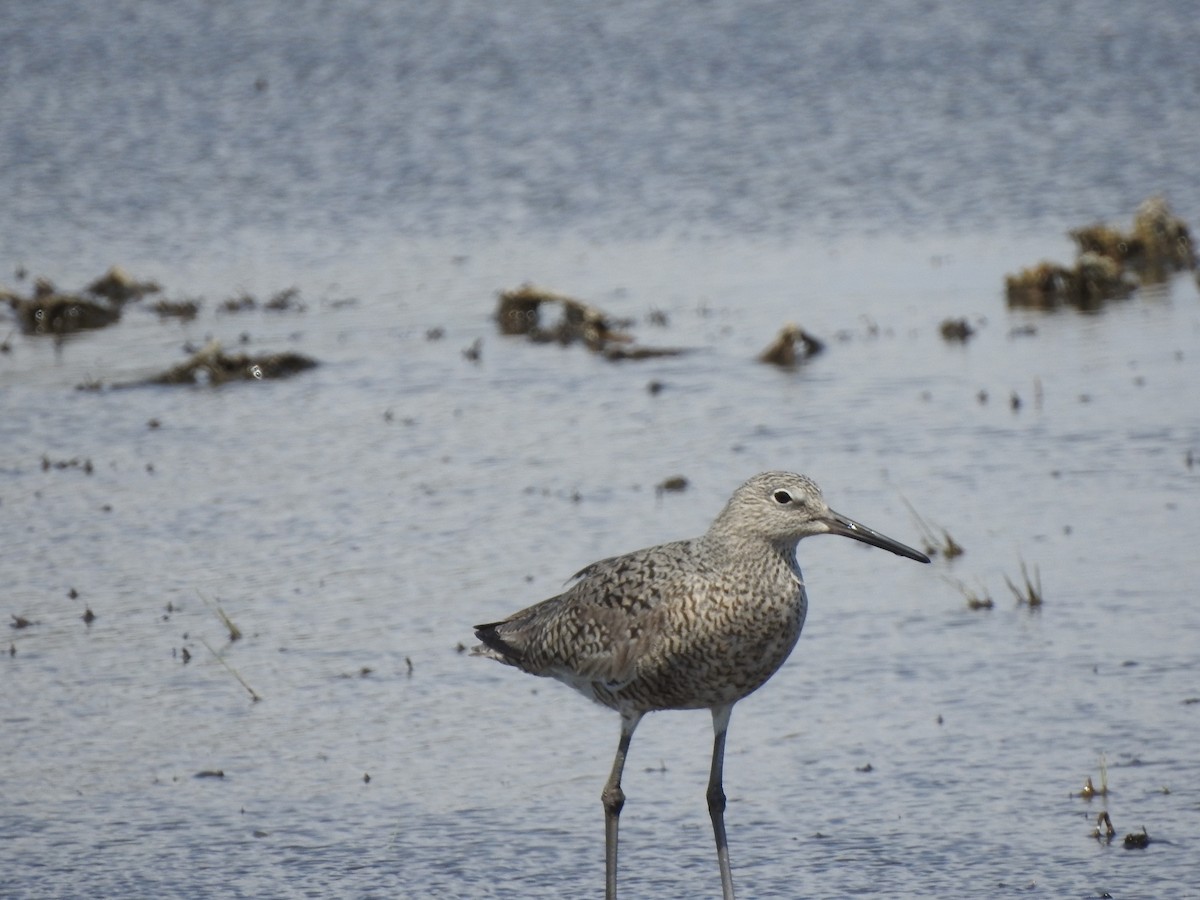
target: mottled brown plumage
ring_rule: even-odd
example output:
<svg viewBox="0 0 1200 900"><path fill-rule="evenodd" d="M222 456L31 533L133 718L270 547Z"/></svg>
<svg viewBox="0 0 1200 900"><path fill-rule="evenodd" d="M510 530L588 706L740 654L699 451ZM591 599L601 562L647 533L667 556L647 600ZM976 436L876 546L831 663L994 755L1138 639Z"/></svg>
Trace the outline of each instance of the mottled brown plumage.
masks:
<svg viewBox="0 0 1200 900"><path fill-rule="evenodd" d="M786 659L802 631L808 602L794 550L803 537L825 533L844 535L926 563L926 556L830 510L815 483L804 475L770 471L756 476L738 488L705 536L666 544L595 562L577 573L571 589L495 623L478 626L475 633L483 643L473 651L536 675L555 678L622 714L622 737L605 793L608 898L616 898L617 819L624 799L619 781L631 734L644 714L654 710L708 708L714 716L715 741L709 800L726 900L733 897L724 830L721 773L725 733L732 705L765 683Z"/></svg>

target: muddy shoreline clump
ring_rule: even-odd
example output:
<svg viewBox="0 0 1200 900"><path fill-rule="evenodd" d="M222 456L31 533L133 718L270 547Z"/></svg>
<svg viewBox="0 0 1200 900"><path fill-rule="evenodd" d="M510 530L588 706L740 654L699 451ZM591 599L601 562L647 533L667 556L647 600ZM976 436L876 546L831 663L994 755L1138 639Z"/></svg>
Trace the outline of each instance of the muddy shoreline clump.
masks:
<svg viewBox="0 0 1200 900"><path fill-rule="evenodd" d="M61 291L49 279L39 278L34 282L31 292L25 296L9 291L0 292L0 298L8 302L23 333L27 335L47 335L62 336L80 331L104 328L119 321L123 306L144 296L162 290L156 282L138 281L115 265L107 273L91 282L81 293Z"/></svg>
<svg viewBox="0 0 1200 900"><path fill-rule="evenodd" d="M1006 277L1006 296L1009 307L1053 309L1066 304L1084 311L1094 311L1108 301L1127 297L1141 286L1161 284L1176 272L1196 269L1195 251L1187 224L1173 214L1164 197L1152 197L1143 202L1135 212L1132 229L1126 232L1112 225L1099 223L1071 230L1068 234L1077 245L1077 257L1073 267L1046 261Z"/></svg>
<svg viewBox="0 0 1200 900"><path fill-rule="evenodd" d="M964 316L959 318L948 318L942 321L939 328L941 337L948 342L966 343L975 334L975 330Z"/></svg>
<svg viewBox="0 0 1200 900"><path fill-rule="evenodd" d="M79 331L103 328L120 320L120 306L94 301L77 294L59 293L49 282L39 281L41 290L26 298L10 294L7 298L16 315L17 321L23 333L29 335L64 335Z"/></svg>
<svg viewBox="0 0 1200 900"><path fill-rule="evenodd" d="M262 309L277 312L285 311L296 312L302 312L306 310L306 305L300 300L300 288L293 286L277 292L261 304ZM250 293L244 291L232 297L227 299L217 308L220 313L236 313L255 310L260 308L259 300Z"/></svg>
<svg viewBox="0 0 1200 900"><path fill-rule="evenodd" d="M1074 267L1068 267L1045 261L1006 278L1006 293L1008 305L1014 307L1052 309L1065 304L1083 311L1092 311L1100 308L1106 301L1126 298L1137 289L1138 283L1129 276L1118 262L1108 257L1089 251L1080 254Z"/></svg>
<svg viewBox="0 0 1200 900"><path fill-rule="evenodd" d="M105 274L89 283L81 294L61 291L47 278L36 278L27 296L0 288L0 302L7 301L22 332L27 335L52 335L57 340L76 332L103 328L120 321L124 305L163 290L155 281L138 281L118 266L113 266ZM118 388L152 385L219 385L231 381L285 378L318 365L317 361L301 354L289 351L256 355L225 353L215 339L195 352L185 361L148 378L111 385ZM151 308L160 318L175 317L185 321L194 319L200 311L201 301L197 299L173 301L161 297ZM261 308L274 312L302 312L307 307L300 301L300 288L292 287L273 294ZM223 304L223 312L258 308L254 297L244 294ZM89 377L76 386L78 390L101 390L104 385L100 380ZM11 352L6 338L0 346L0 352ZM17 277L25 278L23 270Z"/></svg>
<svg viewBox="0 0 1200 900"><path fill-rule="evenodd" d="M192 321L198 316L202 303L200 299L186 299L175 301L163 299L156 302L152 308L155 313L162 319L171 318L176 318L182 321Z"/></svg>
<svg viewBox="0 0 1200 900"><path fill-rule="evenodd" d="M85 292L94 296L103 297L117 304L138 300L148 294L161 292L162 288L158 283L151 281L138 281L118 266L112 266L105 274L92 282L85 288Z"/></svg>
<svg viewBox="0 0 1200 900"><path fill-rule="evenodd" d="M499 293L495 317L501 334L510 336L524 335L536 343L557 343L564 346L579 343L613 361L641 359L678 355L688 352L684 349L637 346L633 335L626 330L632 326L632 320L616 318L590 304L572 297L527 284ZM543 309L556 306L560 314L556 322L548 325L543 323Z"/></svg>
<svg viewBox="0 0 1200 900"><path fill-rule="evenodd" d="M288 351L254 356L245 353L225 354L219 342L214 339L183 362L149 378L123 384L118 387L130 387L150 385L218 385L233 381L241 381L286 378L319 365L316 361L304 355Z"/></svg>
<svg viewBox="0 0 1200 900"><path fill-rule="evenodd" d="M1092 252L1110 259L1133 270L1145 284L1162 282L1173 273L1194 269L1196 264L1194 249L1187 224L1172 213L1163 197L1153 197L1142 203L1135 213L1132 230L1128 232L1102 222L1073 230L1068 233L1078 246L1081 253Z"/></svg>

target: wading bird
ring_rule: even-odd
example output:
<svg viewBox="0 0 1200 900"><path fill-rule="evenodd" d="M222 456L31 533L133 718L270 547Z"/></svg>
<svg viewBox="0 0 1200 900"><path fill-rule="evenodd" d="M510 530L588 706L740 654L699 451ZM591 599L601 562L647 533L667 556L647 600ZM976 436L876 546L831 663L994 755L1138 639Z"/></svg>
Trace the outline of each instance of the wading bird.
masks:
<svg viewBox="0 0 1200 900"><path fill-rule="evenodd" d="M733 705L765 683L788 657L803 628L808 600L795 552L800 539L819 534L839 534L927 564L929 557L832 510L811 478L787 472L767 472L753 477L737 489L705 535L598 561L578 572L570 589L498 622L478 626L474 632L482 644L473 651L532 674L555 678L621 714L620 738L611 773L602 793L606 825L606 898L616 899L619 816L625 801L620 780L632 736L642 717L650 711L709 708L714 723L714 743L707 795L725 900L734 896L724 818L723 761L726 734Z"/></svg>

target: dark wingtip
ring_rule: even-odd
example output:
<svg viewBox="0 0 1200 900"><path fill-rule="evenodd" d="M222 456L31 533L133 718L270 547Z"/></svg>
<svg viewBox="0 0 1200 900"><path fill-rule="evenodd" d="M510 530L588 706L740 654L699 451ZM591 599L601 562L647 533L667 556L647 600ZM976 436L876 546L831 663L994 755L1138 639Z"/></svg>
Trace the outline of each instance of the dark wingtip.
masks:
<svg viewBox="0 0 1200 900"><path fill-rule="evenodd" d="M516 663L521 656L517 649L503 639L497 630L504 622L496 622L474 626L475 635L484 645L502 655L505 659Z"/></svg>

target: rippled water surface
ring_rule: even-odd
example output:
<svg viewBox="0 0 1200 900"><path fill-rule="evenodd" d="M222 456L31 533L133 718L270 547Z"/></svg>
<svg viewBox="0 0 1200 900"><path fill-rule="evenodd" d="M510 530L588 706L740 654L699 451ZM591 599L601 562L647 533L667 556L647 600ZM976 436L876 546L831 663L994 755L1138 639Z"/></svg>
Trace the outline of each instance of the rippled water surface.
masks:
<svg viewBox="0 0 1200 900"><path fill-rule="evenodd" d="M967 551L925 567L833 537L805 540L798 551L813 605L797 650L771 683L735 708L725 766L734 879L743 897L1196 896L1200 610L1194 543L1200 475L1200 301L1190 273L1093 312L1008 310L1003 275L1042 259L1071 260L1065 228L1104 218L1126 226L1138 202L1161 191L1184 220L1200 222L1200 33L1189 3L1028 4L988 11L934 3L884 3L865 13L837 4L449 4L88 4L12 3L0 25L0 280L22 294L39 275L76 290L115 262L203 305L195 321L160 320L141 300L112 327L56 341L8 326L0 367L0 615L13 625L0 641L0 894L7 896L598 897L604 880L600 792L617 740L617 718L560 687L464 654L472 626L558 592L568 575L596 558L702 532L738 482L764 468L792 468L815 476L833 507L910 544L923 540L916 513ZM626 767L621 876L630 896L717 896L719 885L704 797L712 733L705 713L662 713L642 723ZM495 293L530 279L631 319L639 344L688 348L687 355L615 364L586 351L497 334ZM321 364L291 379L201 387L113 387L160 371L212 337L245 352L296 350ZM827 341L827 352L792 372L754 361L789 320ZM304 309L223 313L221 301L245 291L262 299L293 285ZM1046 603L1032 612L1007 590L1024 565L1039 575ZM977 332L966 345L943 341L938 324L965 316ZM1088 801L1076 795L1104 766L1110 795ZM1102 809L1119 831L1111 846L1089 836ZM686 475L687 491L659 495L656 483ZM1148 848L1124 850L1122 836L1146 828ZM964 593L990 594L991 610L969 610Z"/></svg>

